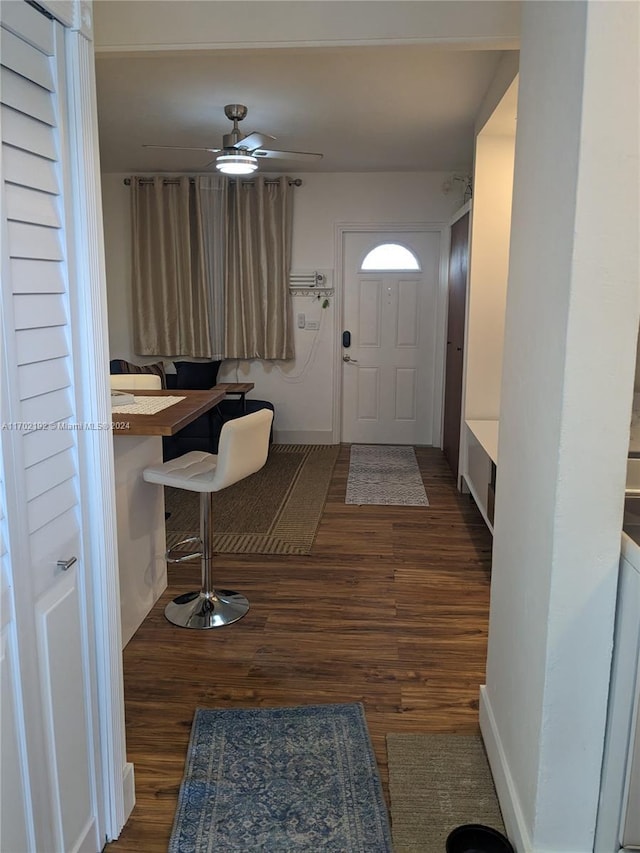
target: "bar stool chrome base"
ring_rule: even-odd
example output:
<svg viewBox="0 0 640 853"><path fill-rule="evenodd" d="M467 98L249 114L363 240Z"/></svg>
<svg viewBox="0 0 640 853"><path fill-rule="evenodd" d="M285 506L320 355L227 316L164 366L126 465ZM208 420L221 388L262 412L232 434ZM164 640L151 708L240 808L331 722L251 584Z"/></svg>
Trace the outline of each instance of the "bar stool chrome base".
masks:
<svg viewBox="0 0 640 853"><path fill-rule="evenodd" d="M165 607L165 617L172 623L180 627L196 629L205 629L223 626L238 621L249 611L249 603L246 597L234 591L222 590L217 590L210 593L204 593L200 591L193 591L177 597Z"/></svg>

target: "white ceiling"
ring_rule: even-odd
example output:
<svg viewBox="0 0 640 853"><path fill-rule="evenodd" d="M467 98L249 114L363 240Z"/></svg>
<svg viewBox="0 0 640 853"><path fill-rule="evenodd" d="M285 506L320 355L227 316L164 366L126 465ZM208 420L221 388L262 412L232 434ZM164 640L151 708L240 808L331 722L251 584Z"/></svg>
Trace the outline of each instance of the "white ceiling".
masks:
<svg viewBox="0 0 640 853"><path fill-rule="evenodd" d="M96 58L99 126L102 168L107 172L201 172L213 156L205 152L144 150L143 143L216 147L231 126L222 111L226 103L243 103L249 107L248 117L240 127L246 132L256 130L277 136L274 148L322 152L325 158L311 164L285 160L260 161L260 170L281 172L328 171L467 171L471 168L474 120L502 53L497 50L462 50L451 46L420 44L365 46L172 51L151 51L135 54L100 53Z"/></svg>
<svg viewBox="0 0 640 853"><path fill-rule="evenodd" d="M325 158L311 164L285 160L260 160L261 170L298 172L307 171L470 170L474 121L503 51L518 49L520 3L513 0L331 0L197 0L97 0L93 3L101 151L104 170L121 172L202 171L212 158L208 152L166 151L142 148L144 143L217 147L230 126L222 111L226 103L243 103L250 109L242 130L258 130L278 137L273 147L320 152Z"/></svg>

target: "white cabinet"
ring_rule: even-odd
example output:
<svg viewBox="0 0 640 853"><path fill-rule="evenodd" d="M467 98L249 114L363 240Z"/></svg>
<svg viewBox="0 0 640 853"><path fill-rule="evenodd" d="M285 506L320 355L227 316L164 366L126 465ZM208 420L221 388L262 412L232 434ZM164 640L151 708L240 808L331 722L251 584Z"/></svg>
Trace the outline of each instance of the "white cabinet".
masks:
<svg viewBox="0 0 640 853"><path fill-rule="evenodd" d="M485 420L466 420L465 425L465 433L463 467L463 478L491 532L493 533L493 514L497 476L498 419L487 419Z"/></svg>
<svg viewBox="0 0 640 853"><path fill-rule="evenodd" d="M597 828L594 853L610 853L621 848L631 850L640 848L640 546L623 533L617 606L607 724Z"/></svg>

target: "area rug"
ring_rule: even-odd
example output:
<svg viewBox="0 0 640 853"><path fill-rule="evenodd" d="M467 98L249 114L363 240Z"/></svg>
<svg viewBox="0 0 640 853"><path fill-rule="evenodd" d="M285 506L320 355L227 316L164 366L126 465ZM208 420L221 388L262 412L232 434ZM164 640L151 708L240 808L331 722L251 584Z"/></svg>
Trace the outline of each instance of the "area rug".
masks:
<svg viewBox="0 0 640 853"><path fill-rule="evenodd" d="M251 850L266 853L388 853L392 850L388 818L362 705L355 703L267 709L196 710L168 853L246 853Z"/></svg>
<svg viewBox="0 0 640 853"><path fill-rule="evenodd" d="M350 463L345 504L375 505L429 506L429 502L424 487L413 448L409 446L371 445L352 445L350 452Z"/></svg>
<svg viewBox="0 0 640 853"><path fill-rule="evenodd" d="M431 734L387 734L387 744L391 820L395 853L425 853L429 851L444 851L447 836L457 826L468 823L477 823L489 826L505 833L499 805L481 737L477 735L472 736Z"/></svg>
<svg viewBox="0 0 640 853"><path fill-rule="evenodd" d="M323 509L339 449L338 445L274 445L270 448L268 460L262 470L214 495L214 550L220 553L289 554L306 554L310 552ZM199 522L199 497L197 493L165 487L165 510L170 514L166 521L167 547L173 547L179 540L198 534Z"/></svg>

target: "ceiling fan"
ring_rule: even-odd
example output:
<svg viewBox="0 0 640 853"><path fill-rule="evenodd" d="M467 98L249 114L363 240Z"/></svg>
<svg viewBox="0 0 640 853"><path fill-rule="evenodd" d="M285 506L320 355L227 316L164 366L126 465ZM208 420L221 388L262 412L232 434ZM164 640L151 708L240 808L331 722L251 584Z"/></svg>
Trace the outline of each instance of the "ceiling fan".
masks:
<svg viewBox="0 0 640 853"><path fill-rule="evenodd" d="M233 129L222 137L222 147L206 147L151 145L142 145L146 148L166 148L184 150L201 150L219 154L207 166L215 164L217 169L225 174L237 175L253 173L258 167L258 158L273 158L308 161L321 159L323 155L319 153L275 150L266 146L277 137L255 131L245 135L240 131L238 123L246 117L248 111L246 106L239 104L229 104L224 107L225 116L233 122Z"/></svg>

